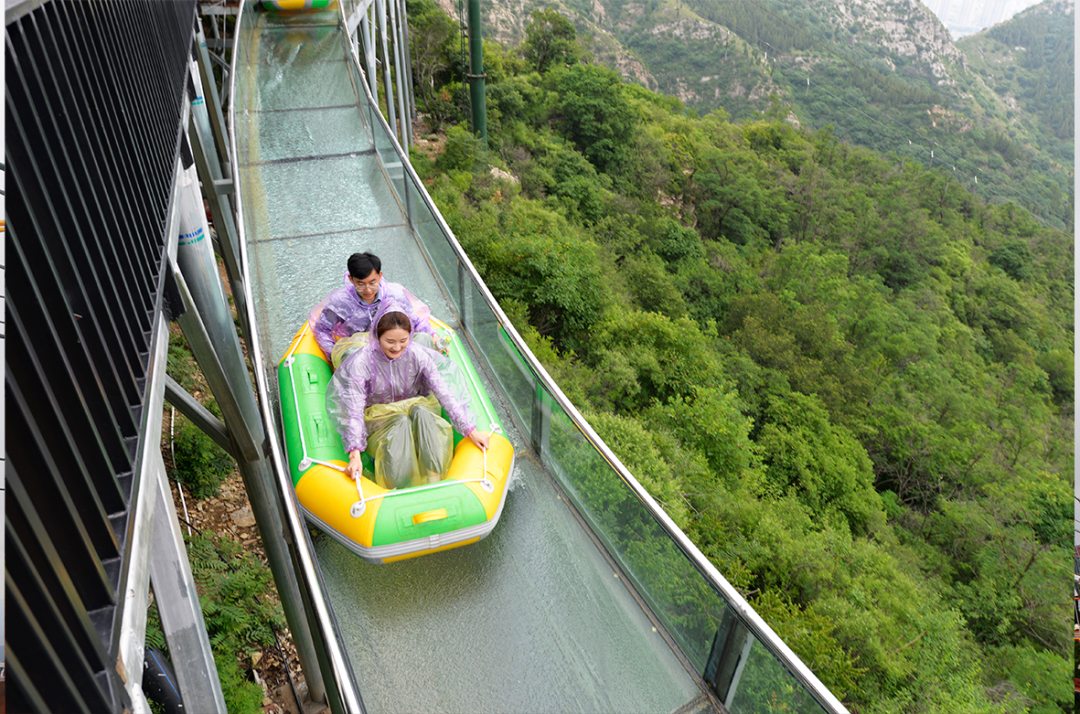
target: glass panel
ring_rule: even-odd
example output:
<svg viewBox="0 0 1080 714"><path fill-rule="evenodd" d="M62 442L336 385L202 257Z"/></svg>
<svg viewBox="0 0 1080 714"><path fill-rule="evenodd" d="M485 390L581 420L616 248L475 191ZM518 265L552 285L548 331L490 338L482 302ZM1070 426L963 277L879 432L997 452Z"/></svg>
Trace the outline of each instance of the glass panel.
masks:
<svg viewBox="0 0 1080 714"><path fill-rule="evenodd" d="M396 190L401 180L401 170L400 161L394 147L386 126L381 121L377 120L373 122L375 150L388 176L395 184Z"/></svg>
<svg viewBox="0 0 1080 714"><path fill-rule="evenodd" d="M469 279L467 288L466 301L470 306L468 329L474 344L499 385L501 394L505 395L508 406L514 410L529 439L533 425L533 405L536 393L534 377L531 370L510 339L507 333L475 284Z"/></svg>
<svg viewBox="0 0 1080 714"><path fill-rule="evenodd" d="M241 27L237 34L240 39L236 44L237 59L236 57L237 70L235 80L235 96L231 98L235 105L236 112L235 121L235 129L237 149L237 159L239 163L246 163L251 146L250 127L247 119L253 109L252 104L257 98L257 73L250 70L251 58L253 51L253 43L248 40L257 21L256 13L246 7L242 14Z"/></svg>
<svg viewBox="0 0 1080 714"><path fill-rule="evenodd" d="M305 158L322 155L371 152L371 142L356 105L346 107L338 108L297 110L288 112L264 112L259 116L260 130L260 157L262 161L274 161L291 158Z"/></svg>
<svg viewBox="0 0 1080 714"><path fill-rule="evenodd" d="M675 545L618 474L587 440L557 404L552 403L550 409L550 459L547 463L593 530L632 579L657 616L698 671L704 671L713 638L725 608L724 603L679 548Z"/></svg>
<svg viewBox="0 0 1080 714"><path fill-rule="evenodd" d="M366 139L365 148L372 149L374 142L372 136L371 129L373 118L371 114L371 107L367 100L365 90L365 78L355 61L350 57L348 64L350 76L360 109L361 122L363 125ZM350 40L348 51L351 55L354 50ZM362 53L359 60L363 61Z"/></svg>
<svg viewBox="0 0 1080 714"><path fill-rule="evenodd" d="M237 79L238 83L246 73L242 70L251 62L252 56L256 49L255 43L248 41L257 22L256 13L252 7L247 7L242 14L241 25L236 34L236 38L243 38L238 42L234 42L234 50L237 54L238 75Z"/></svg>
<svg viewBox="0 0 1080 714"><path fill-rule="evenodd" d="M819 714L825 711L807 691L799 685L791 674L756 638L752 644L749 657L729 706L729 710L734 714L785 714L792 713Z"/></svg>
<svg viewBox="0 0 1080 714"><path fill-rule="evenodd" d="M263 186L267 196L279 197L260 207L251 198L245 199L245 210L262 208L268 216L269 232L259 236L258 240L305 236L315 234L404 224L403 216L374 156L361 155L354 157L339 157L308 161L248 165L240 167L246 184Z"/></svg>
<svg viewBox="0 0 1080 714"><path fill-rule="evenodd" d="M460 283L457 257L426 203L422 201L418 195L414 193L410 201L412 225L420 242L427 253L433 269L445 287L446 295L456 312L460 314ZM416 191L415 187L410 184L410 191Z"/></svg>
<svg viewBox="0 0 1080 714"><path fill-rule="evenodd" d="M252 49L252 61L274 66L306 62L340 61L340 53L327 46L340 43L340 36L335 26L314 27L306 24L302 27L284 27L266 31L265 37L270 40L257 43Z"/></svg>
<svg viewBox="0 0 1080 714"><path fill-rule="evenodd" d="M260 51L260 57L250 58L245 70L258 77L260 89L257 104L251 108L257 111L286 111L302 108L356 106L356 97L343 55L341 41L337 32L315 27L302 27L270 33L278 36L282 44L265 43L269 47Z"/></svg>

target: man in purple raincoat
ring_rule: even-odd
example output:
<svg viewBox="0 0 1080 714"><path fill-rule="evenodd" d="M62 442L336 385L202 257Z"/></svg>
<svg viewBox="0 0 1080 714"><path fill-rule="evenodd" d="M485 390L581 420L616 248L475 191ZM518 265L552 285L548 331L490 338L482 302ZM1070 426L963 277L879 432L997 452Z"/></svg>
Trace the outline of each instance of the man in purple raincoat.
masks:
<svg viewBox="0 0 1080 714"><path fill-rule="evenodd" d="M430 309L401 285L383 279L380 259L373 254L364 252L351 255L347 263L348 268L343 287L333 291L310 312L309 323L316 340L329 360L335 343L339 339L370 330L373 317L383 302L392 299L400 305L403 312L411 319L413 334L429 334L433 340L436 333L429 323Z"/></svg>

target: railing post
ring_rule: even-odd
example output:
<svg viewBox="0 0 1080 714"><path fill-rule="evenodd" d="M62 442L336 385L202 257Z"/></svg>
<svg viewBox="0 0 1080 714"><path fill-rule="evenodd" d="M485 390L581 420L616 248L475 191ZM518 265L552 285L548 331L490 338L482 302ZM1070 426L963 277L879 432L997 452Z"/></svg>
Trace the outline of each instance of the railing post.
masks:
<svg viewBox="0 0 1080 714"><path fill-rule="evenodd" d="M406 83L407 92L410 135L411 137L412 123L412 117L416 115L415 96L414 87L412 81L412 73L411 56L409 50L411 46L407 18L407 8L405 0L399 0L401 9L400 14L402 21L402 29L403 45L405 49L405 68L406 76L410 79Z"/></svg>
<svg viewBox="0 0 1080 714"><path fill-rule="evenodd" d="M370 91L377 104L378 92L377 79L375 33L375 25L376 9L373 3L365 12L365 16L362 22L364 30L365 63Z"/></svg>
<svg viewBox="0 0 1080 714"><path fill-rule="evenodd" d="M544 393L542 382L538 379L534 379L535 390L532 405L530 432L530 438L531 446L538 459L543 459L544 411L542 407L542 400Z"/></svg>
<svg viewBox="0 0 1080 714"><path fill-rule="evenodd" d="M383 85L385 93L387 108L387 112L392 134L398 135L394 103L393 81L391 75L391 64L388 50L386 0L375 0L378 16L378 26L380 33L383 62ZM375 94L376 104L379 96Z"/></svg>
<svg viewBox="0 0 1080 714"><path fill-rule="evenodd" d="M393 38L395 79L398 92L398 105L397 109L400 113L400 143L407 157L411 138L410 131L411 123L408 116L407 101L402 75L405 70L404 54L408 51L403 42L403 36L401 25L404 19L403 14L399 18L398 0L387 0L388 4L390 29ZM394 109L388 106L389 111L393 113Z"/></svg>
<svg viewBox="0 0 1080 714"><path fill-rule="evenodd" d="M466 300L466 292L465 287L468 276L464 266L460 260L457 265L458 269L459 315L462 328L467 329L470 322Z"/></svg>
<svg viewBox="0 0 1080 714"><path fill-rule="evenodd" d="M213 126L210 113L214 108L220 115L220 107L210 107L205 100L205 86L195 71L196 67L193 61L191 77L195 95L192 101L191 119L188 129L189 143L210 210L238 313L244 322L245 334L250 334L250 326L246 325L245 291L239 261L238 239L231 203L226 193L232 191L233 184L222 164L219 151L215 149Z"/></svg>

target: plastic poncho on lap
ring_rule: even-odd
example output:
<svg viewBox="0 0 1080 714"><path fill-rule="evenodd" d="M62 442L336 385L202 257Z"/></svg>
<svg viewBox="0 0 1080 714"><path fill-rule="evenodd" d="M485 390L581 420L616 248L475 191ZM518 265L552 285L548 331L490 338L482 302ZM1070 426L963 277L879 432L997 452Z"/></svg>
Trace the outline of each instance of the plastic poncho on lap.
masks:
<svg viewBox="0 0 1080 714"><path fill-rule="evenodd" d="M354 334L372 331L376 323L372 319L384 304L391 302L398 304L413 324L413 336L419 333L435 334L429 322L430 310L422 301L401 285L382 279L375 299L369 304L360 299L346 271L343 287L332 291L326 298L312 309L309 316L309 323L317 342L327 357L331 357L335 341Z"/></svg>
<svg viewBox="0 0 1080 714"><path fill-rule="evenodd" d="M468 392L464 387L464 378L456 364L434 350L412 343L394 360L387 358L381 348L376 332L379 320L388 312L406 312L396 300L383 300L371 323L371 335L368 344L347 357L334 374L326 393L327 411L341 436L345 451L365 450L374 457L377 483L390 488L422 483L425 475L431 478L444 476L452 458L453 439L449 424L440 416L440 404L458 432L466 436L476 427L475 418L468 406Z"/></svg>

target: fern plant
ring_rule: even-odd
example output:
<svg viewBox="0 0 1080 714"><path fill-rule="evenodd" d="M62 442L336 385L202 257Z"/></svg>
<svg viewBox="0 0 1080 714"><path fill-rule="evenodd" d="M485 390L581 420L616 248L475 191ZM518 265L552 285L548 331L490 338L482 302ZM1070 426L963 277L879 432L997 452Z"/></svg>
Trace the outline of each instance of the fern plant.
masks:
<svg viewBox="0 0 1080 714"><path fill-rule="evenodd" d="M230 456L201 430L185 418L177 414L173 458L173 476L180 483L187 486L194 498L203 499L217 495L223 480L234 468L234 462ZM210 400L207 406L214 413L220 416L215 400Z"/></svg>
<svg viewBox="0 0 1080 714"><path fill-rule="evenodd" d="M274 644L274 628L285 628L285 620L276 598L270 571L252 554L243 550L237 542L206 533L200 533L186 538L189 558L227 709L230 713L257 714L262 711L263 690L247 678L240 662L262 648ZM148 613L146 639L147 645L167 651L156 604L152 604Z"/></svg>

